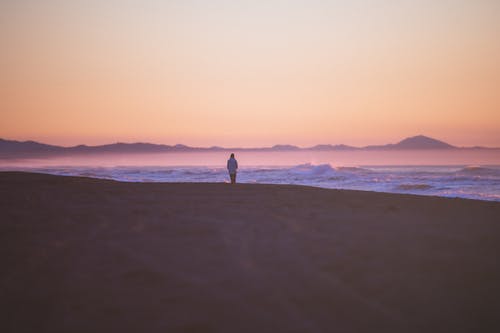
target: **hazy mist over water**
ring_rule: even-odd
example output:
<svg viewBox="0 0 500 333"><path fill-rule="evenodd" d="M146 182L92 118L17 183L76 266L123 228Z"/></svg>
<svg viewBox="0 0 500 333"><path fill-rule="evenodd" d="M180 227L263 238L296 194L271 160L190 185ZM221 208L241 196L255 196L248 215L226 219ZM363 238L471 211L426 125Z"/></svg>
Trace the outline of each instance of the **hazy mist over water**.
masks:
<svg viewBox="0 0 500 333"><path fill-rule="evenodd" d="M417 150L395 151L276 151L269 152L255 151L234 151L242 168L249 166L292 166L306 163L317 164L329 164L335 167L377 165L482 165L500 165L500 150L471 150ZM7 160L0 161L0 167L77 166L101 166L105 167L124 166L224 166L231 152L223 152L186 152L126 154L115 153L111 154L78 155L72 156Z"/></svg>

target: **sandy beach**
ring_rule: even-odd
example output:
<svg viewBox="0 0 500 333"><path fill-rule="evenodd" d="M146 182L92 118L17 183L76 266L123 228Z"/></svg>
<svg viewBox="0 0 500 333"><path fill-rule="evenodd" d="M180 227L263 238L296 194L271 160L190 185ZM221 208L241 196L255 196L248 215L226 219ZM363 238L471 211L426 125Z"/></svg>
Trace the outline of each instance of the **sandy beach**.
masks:
<svg viewBox="0 0 500 333"><path fill-rule="evenodd" d="M0 172L0 225L2 264L0 276L1 332L500 332L500 203L458 199L337 190L285 185L193 183L127 183L87 178L54 176L16 172Z"/></svg>

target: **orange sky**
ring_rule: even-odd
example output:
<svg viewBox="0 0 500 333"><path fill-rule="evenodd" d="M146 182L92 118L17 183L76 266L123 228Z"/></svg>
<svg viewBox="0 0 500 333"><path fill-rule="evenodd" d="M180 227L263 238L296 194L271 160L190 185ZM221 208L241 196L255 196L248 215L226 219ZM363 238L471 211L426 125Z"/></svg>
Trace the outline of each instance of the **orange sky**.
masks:
<svg viewBox="0 0 500 333"><path fill-rule="evenodd" d="M31 139L63 145L142 141L171 144L178 143L202 146L257 146L287 143L305 146L321 143L341 143L361 145L395 142L407 136L424 134L458 145L500 146L500 2L491 0L465 1L297 1L200 1L189 0L179 1L130 0L122 1L43 1L18 0L0 2L0 137L21 140Z"/></svg>

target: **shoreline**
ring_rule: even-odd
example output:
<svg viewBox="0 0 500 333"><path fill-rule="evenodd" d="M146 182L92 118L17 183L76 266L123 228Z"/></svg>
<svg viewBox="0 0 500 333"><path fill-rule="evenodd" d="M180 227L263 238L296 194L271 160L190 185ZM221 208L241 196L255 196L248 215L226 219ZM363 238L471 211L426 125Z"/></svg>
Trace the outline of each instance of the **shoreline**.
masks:
<svg viewBox="0 0 500 333"><path fill-rule="evenodd" d="M327 190L351 192L364 192L378 194L390 194L395 195L424 197L433 198L456 199L498 203L500 204L500 199L488 199L472 198L456 196L443 196L434 194L418 193L411 193L399 191L393 191L395 192L380 190L380 191L368 189L359 189L337 188L326 187L313 185L303 184L266 183L264 182L237 182L237 186L256 186L260 185L267 186L286 186L307 187ZM103 176L69 175L56 174L33 170L0 170L0 174L35 174L60 177L92 179L117 182L120 183L155 184L201 184L230 184L228 180L219 182L208 181L204 182L188 181L184 182L174 181L145 181L127 180L115 179ZM433 188L429 185L415 184L402 184L397 186L403 188L407 187L410 189L422 187L422 189Z"/></svg>

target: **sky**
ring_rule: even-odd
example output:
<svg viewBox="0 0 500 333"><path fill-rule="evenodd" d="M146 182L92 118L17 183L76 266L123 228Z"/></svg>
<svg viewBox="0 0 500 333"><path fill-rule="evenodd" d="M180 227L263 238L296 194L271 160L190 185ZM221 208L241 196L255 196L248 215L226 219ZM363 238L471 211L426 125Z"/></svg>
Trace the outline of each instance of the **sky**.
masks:
<svg viewBox="0 0 500 333"><path fill-rule="evenodd" d="M343 1L309 0L305 1L169 0L0 0L0 137L7 139L32 140L67 146L79 144L100 144L116 142L146 142L200 146L254 147L288 143L303 146L325 143L363 145L397 142L406 137L421 134L437 138L459 146L500 146L500 0Z"/></svg>

